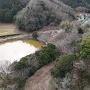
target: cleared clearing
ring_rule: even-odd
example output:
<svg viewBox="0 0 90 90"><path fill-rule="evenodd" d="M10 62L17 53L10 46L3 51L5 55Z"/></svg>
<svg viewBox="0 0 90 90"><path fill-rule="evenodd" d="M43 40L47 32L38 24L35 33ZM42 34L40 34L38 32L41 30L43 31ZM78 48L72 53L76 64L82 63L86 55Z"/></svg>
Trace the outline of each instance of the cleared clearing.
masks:
<svg viewBox="0 0 90 90"><path fill-rule="evenodd" d="M10 35L17 34L21 34L26 33L19 30L18 29L15 24L4 24L0 23L0 36Z"/></svg>

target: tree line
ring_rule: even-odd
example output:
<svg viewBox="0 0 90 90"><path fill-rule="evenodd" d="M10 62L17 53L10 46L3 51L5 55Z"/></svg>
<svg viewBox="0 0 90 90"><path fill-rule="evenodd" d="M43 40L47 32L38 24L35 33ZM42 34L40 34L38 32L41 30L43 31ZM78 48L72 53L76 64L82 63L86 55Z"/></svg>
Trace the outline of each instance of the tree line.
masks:
<svg viewBox="0 0 90 90"><path fill-rule="evenodd" d="M0 0L0 22L5 22L9 23L13 21L14 15L16 15L19 10L21 10L24 6L25 8L25 6L27 2L27 0L24 2L26 3L22 2L24 0Z"/></svg>
<svg viewBox="0 0 90 90"><path fill-rule="evenodd" d="M77 7L83 7L78 9L80 9L84 8L86 12L90 12L90 0L62 0L65 4L70 6L75 9L79 8Z"/></svg>

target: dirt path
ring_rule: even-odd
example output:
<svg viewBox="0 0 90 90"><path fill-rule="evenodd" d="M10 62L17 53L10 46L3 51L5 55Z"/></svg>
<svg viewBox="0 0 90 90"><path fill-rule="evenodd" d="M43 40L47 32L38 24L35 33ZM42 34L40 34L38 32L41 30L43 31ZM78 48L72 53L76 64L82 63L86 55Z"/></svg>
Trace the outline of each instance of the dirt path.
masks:
<svg viewBox="0 0 90 90"><path fill-rule="evenodd" d="M50 84L50 81L52 77L51 78L50 70L53 68L54 64L55 63L51 63L47 65L38 70L35 74L26 81L26 86L25 84L24 90L53 90Z"/></svg>

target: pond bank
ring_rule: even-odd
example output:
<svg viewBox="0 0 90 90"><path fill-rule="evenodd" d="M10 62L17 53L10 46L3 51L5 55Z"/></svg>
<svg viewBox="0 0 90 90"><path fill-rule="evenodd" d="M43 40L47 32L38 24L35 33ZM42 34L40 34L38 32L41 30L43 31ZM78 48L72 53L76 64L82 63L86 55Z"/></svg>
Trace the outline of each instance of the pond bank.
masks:
<svg viewBox="0 0 90 90"><path fill-rule="evenodd" d="M16 35L12 35L6 36L8 35L1 37L0 38L0 43L5 42L9 40L24 40L33 39L32 34L14 34ZM43 40L40 40L40 38L36 39L44 45L45 45L47 44L48 43Z"/></svg>
<svg viewBox="0 0 90 90"><path fill-rule="evenodd" d="M17 40L28 39L26 40L30 39L34 39L32 38L32 34L22 34L24 35L19 35L7 36L0 37L0 43L3 42L5 42L9 40Z"/></svg>

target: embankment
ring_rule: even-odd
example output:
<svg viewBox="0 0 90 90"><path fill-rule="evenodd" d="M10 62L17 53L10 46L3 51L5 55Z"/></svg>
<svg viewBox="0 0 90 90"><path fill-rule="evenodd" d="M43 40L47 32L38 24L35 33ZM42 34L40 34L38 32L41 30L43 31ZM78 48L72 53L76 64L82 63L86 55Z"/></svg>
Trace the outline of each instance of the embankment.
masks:
<svg viewBox="0 0 90 90"><path fill-rule="evenodd" d="M6 36L0 37L0 43L3 42L10 40L15 40L28 39L32 39L32 34L28 34L20 35L17 34L17 35Z"/></svg>

